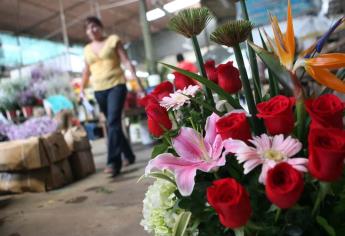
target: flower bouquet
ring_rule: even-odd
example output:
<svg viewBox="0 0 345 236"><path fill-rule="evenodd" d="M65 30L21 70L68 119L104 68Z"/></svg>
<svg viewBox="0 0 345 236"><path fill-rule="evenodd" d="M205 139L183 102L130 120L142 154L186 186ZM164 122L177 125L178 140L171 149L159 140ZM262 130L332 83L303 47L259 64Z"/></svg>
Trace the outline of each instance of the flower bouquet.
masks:
<svg viewBox="0 0 345 236"><path fill-rule="evenodd" d="M175 83L164 82L156 87L153 92L140 101L145 107L148 119L148 127L151 134L162 141L153 148L152 157L145 170L145 176L156 179L147 192L144 202L142 226L152 235L320 235L345 235L345 133L343 125L344 104L333 92L345 93L345 83L331 72L345 66L345 54L339 53L322 54L321 50L330 35L340 25L344 23L344 17L337 21L323 37L296 57L291 5L288 0L286 33L282 33L276 17L270 16L275 38L270 38L265 32L261 32L262 46L254 45L251 35L253 25L248 19L245 0L241 0L241 5L247 19L229 22L217 28L211 35L213 42L233 48L238 69L230 62L216 66L212 61L203 62L196 36L202 31L212 16L206 8L183 10L171 19L168 27L192 40L199 68L200 75L165 64L169 68L175 70ZM311 97L306 95L300 79L306 73L324 87L322 92ZM257 67L256 54L260 57L269 70L269 93L263 94ZM243 60L240 44L246 44L250 61L252 82L250 82ZM243 92L245 103L238 99ZM215 93L221 100L215 102Z"/></svg>

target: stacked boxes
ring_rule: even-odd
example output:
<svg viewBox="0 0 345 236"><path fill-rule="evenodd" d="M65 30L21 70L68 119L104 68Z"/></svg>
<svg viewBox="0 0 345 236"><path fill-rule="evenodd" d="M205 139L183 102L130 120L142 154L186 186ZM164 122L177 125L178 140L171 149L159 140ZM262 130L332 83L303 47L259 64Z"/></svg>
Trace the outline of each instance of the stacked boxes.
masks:
<svg viewBox="0 0 345 236"><path fill-rule="evenodd" d="M0 192L20 193L26 191L33 192L41 192L61 187L72 182L73 182L73 176L68 159L71 153L62 133L54 133L43 137L35 137L24 140L21 140L5 142L0 143Z"/></svg>
<svg viewBox="0 0 345 236"><path fill-rule="evenodd" d="M95 165L93 157L91 150L91 146L86 132L85 130L80 128L75 127L68 130L64 135L68 145L72 153L69 159L71 166L75 179L81 179L95 172Z"/></svg>

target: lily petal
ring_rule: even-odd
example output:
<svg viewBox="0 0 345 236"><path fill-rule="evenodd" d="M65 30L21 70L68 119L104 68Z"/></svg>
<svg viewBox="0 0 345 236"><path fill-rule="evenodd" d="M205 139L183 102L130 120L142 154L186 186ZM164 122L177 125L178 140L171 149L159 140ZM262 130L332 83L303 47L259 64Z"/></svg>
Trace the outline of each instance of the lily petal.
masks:
<svg viewBox="0 0 345 236"><path fill-rule="evenodd" d="M233 153L237 153L241 151L239 150L243 150L247 148L248 147L247 144L240 140L231 139L231 138L224 141L224 146L227 152Z"/></svg>
<svg viewBox="0 0 345 236"><path fill-rule="evenodd" d="M213 160L217 160L220 156L224 147L223 141L220 135L217 135L213 144L212 145L212 152L211 157Z"/></svg>
<svg viewBox="0 0 345 236"><path fill-rule="evenodd" d="M149 161L148 165L147 165L145 170L145 174L149 174L152 169L157 169L162 170L166 169L170 170L174 172L177 170L186 168L191 167L195 168L196 165L197 167L197 163L191 162L187 160L177 157L172 154L168 153L164 153L159 155L155 158Z"/></svg>
<svg viewBox="0 0 345 236"><path fill-rule="evenodd" d="M306 65L314 67L329 69L336 69L340 68L345 67L345 54L343 53L332 53L328 54L321 54L318 56L314 58L307 59L306 61Z"/></svg>
<svg viewBox="0 0 345 236"><path fill-rule="evenodd" d="M191 195L195 185L195 180L194 180L196 173L196 168L190 167L191 168L179 169L175 171L175 175L177 187L182 196L187 196Z"/></svg>
<svg viewBox="0 0 345 236"><path fill-rule="evenodd" d="M305 68L309 75L318 82L323 85L329 88L342 93L345 93L345 83L327 70L322 68L315 67L309 66L306 65Z"/></svg>
<svg viewBox="0 0 345 236"><path fill-rule="evenodd" d="M201 158L203 154L201 148L204 147L204 141L200 134L193 129L188 127L181 127L179 135L175 138L173 140L173 146L178 155L187 160L192 161L199 161Z"/></svg>
<svg viewBox="0 0 345 236"><path fill-rule="evenodd" d="M215 140L217 134L216 129L216 123L220 118L217 114L213 113L212 114L212 115L207 118L205 128L206 133L205 137L205 141L209 143L209 144L213 144Z"/></svg>

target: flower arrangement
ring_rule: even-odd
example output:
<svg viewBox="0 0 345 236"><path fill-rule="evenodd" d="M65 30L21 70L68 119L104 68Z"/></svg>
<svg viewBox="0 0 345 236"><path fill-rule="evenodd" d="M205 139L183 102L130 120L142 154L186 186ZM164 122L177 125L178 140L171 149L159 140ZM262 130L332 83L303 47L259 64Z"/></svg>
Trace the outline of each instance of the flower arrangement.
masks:
<svg viewBox="0 0 345 236"><path fill-rule="evenodd" d="M185 9L172 18L170 28L192 40L199 67L200 75L165 64L169 68L175 70L175 83L164 82L139 102L145 107L148 118L148 128L152 135L161 140L154 148L144 176L157 179L145 195L142 225L147 231L156 235L262 235L345 235L345 174L344 170L345 152L345 133L343 124L344 104L332 91L345 92L345 83L331 72L345 66L345 53L321 53L322 48L333 31L345 21L343 16L320 40L296 57L291 5L288 0L287 25L286 32L282 33L276 17L270 16L274 36L273 40L263 31L261 47L252 43L251 32L253 25L245 14L246 20L232 21L218 27L211 35L212 41L232 48L239 68L235 68L231 62L216 66L212 61L203 62L196 36L201 32L211 17L207 9ZM321 93L308 98L296 72L302 69L325 88ZM269 93L263 94L257 69L256 54L265 63L269 71ZM252 72L252 84L244 65L240 43L246 43ZM239 100L239 93L244 93L247 108L243 109ZM219 104L231 105L231 109L221 110ZM245 0L240 0L241 6L246 14ZM215 101L213 94L217 95L223 100Z"/></svg>

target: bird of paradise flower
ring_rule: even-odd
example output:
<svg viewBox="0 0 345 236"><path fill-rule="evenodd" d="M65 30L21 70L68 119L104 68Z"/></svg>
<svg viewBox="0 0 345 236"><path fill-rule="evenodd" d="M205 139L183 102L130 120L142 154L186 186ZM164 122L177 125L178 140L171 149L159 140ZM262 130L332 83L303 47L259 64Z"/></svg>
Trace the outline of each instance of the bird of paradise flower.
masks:
<svg viewBox="0 0 345 236"><path fill-rule="evenodd" d="M273 53L278 57L281 64L294 76L298 68L303 67L310 76L319 83L329 88L339 92L345 93L345 82L336 77L336 75L332 74L330 70L338 69L345 66L345 53L332 53L318 54L327 40L331 33L333 33L338 26L345 22L345 17L340 18L322 37L309 48L301 53L295 62L295 38L292 11L290 0L288 1L287 16L287 25L285 34L283 34L279 26L277 17L269 15L274 35L274 40L271 39L265 32L268 43ZM251 45L256 52L260 52L267 51L251 43Z"/></svg>

